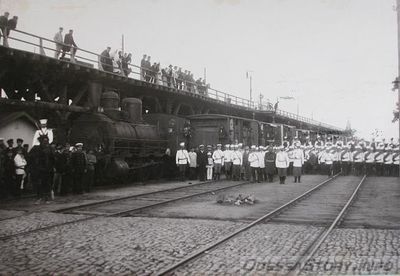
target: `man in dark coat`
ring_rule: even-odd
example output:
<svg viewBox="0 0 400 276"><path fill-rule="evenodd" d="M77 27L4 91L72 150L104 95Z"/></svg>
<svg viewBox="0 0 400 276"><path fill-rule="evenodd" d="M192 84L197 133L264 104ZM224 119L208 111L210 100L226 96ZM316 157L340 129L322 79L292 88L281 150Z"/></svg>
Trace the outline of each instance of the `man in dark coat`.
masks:
<svg viewBox="0 0 400 276"><path fill-rule="evenodd" d="M107 47L101 54L100 61L104 71L111 72L113 72L113 65L112 60L110 56L110 53L111 47Z"/></svg>
<svg viewBox="0 0 400 276"><path fill-rule="evenodd" d="M8 152L12 152L14 156L14 140L12 139L8 139L7 142L7 146L4 152L4 153L6 156Z"/></svg>
<svg viewBox="0 0 400 276"><path fill-rule="evenodd" d="M13 16L13 18L8 20L7 25L7 38L9 35L11 30L15 30L17 26L18 18L17 16Z"/></svg>
<svg viewBox="0 0 400 276"><path fill-rule="evenodd" d="M265 154L264 160L265 162L265 170L268 180L268 182L273 182L273 179L276 169L275 163L276 159L276 155L274 151L272 146L270 146L269 145L268 150Z"/></svg>
<svg viewBox="0 0 400 276"><path fill-rule="evenodd" d="M69 33L65 35L64 40L63 52L61 58L64 58L66 53L71 51L71 56L73 59L75 55L78 47L75 42L73 36L73 30L69 30Z"/></svg>
<svg viewBox="0 0 400 276"><path fill-rule="evenodd" d="M207 167L206 169L207 161L207 153L205 150L204 145L200 145L199 147L199 151L197 154L197 163L198 167L199 179L201 181L205 181L206 179L206 173Z"/></svg>
<svg viewBox="0 0 400 276"><path fill-rule="evenodd" d="M72 153L71 158L71 162L70 160L74 180L72 181L74 182L73 187L73 192L78 194L82 194L83 192L83 178L87 170L87 160L85 152L83 150L83 145L82 143L78 143L74 146L76 147L76 151Z"/></svg>
<svg viewBox="0 0 400 276"><path fill-rule="evenodd" d="M7 34L7 30L8 22L9 13L7 12L5 12L4 15L0 16L0 26L1 34L0 38L5 35Z"/></svg>
<svg viewBox="0 0 400 276"><path fill-rule="evenodd" d="M46 201L47 204L50 199L50 195L52 184L53 179L54 163L54 155L52 150L49 144L48 136L44 135L39 137L40 146L34 146L29 153L28 160L29 167L29 171L31 178L32 183L37 189L38 203L42 200Z"/></svg>

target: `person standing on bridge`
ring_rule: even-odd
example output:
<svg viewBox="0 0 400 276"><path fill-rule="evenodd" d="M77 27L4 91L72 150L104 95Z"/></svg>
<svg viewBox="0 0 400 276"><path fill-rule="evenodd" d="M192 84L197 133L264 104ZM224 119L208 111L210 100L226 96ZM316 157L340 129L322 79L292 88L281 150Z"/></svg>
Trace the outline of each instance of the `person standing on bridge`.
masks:
<svg viewBox="0 0 400 276"><path fill-rule="evenodd" d="M107 47L101 54L100 59L100 64L104 71L109 72L113 72L113 64L112 60L110 56L111 47Z"/></svg>
<svg viewBox="0 0 400 276"><path fill-rule="evenodd" d="M63 47L63 36L62 31L63 33L63 29L64 28L60 27L58 32L55 34L54 39L56 47L54 58L58 59L60 54Z"/></svg>
<svg viewBox="0 0 400 276"><path fill-rule="evenodd" d="M65 35L64 40L63 52L61 58L61 59L65 57L66 52L71 52L71 60L72 62L75 58L75 55L78 47L74 40L73 35L73 30L71 29L68 34Z"/></svg>
<svg viewBox="0 0 400 276"><path fill-rule="evenodd" d="M13 16L13 18L8 20L7 25L7 37L9 37L9 33L10 35L11 30L15 30L17 26L18 18L17 16Z"/></svg>
<svg viewBox="0 0 400 276"><path fill-rule="evenodd" d="M8 22L9 12L5 12L4 15L0 16L0 27L1 33L0 40L3 35L3 45L6 46L7 36L7 28Z"/></svg>

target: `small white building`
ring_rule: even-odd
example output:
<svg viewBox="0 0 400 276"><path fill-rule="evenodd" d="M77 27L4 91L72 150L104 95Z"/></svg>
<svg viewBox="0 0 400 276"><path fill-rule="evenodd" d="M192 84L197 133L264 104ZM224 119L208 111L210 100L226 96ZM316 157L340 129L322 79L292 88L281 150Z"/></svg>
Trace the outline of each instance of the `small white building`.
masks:
<svg viewBox="0 0 400 276"><path fill-rule="evenodd" d="M16 144L16 139L20 138L24 140L24 144L29 144L29 150L32 146L32 140L35 133L38 128L36 124L36 120L27 113L22 111L7 113L0 113L0 137L4 139L5 143L9 139L14 139L14 147Z"/></svg>

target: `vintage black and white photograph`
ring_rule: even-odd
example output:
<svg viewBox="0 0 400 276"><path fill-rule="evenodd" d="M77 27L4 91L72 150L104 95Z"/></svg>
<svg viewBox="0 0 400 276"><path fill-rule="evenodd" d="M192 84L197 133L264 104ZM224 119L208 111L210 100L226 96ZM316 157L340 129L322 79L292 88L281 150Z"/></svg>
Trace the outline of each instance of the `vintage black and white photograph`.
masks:
<svg viewBox="0 0 400 276"><path fill-rule="evenodd" d="M0 0L0 275L375 275L400 275L400 118L400 0Z"/></svg>

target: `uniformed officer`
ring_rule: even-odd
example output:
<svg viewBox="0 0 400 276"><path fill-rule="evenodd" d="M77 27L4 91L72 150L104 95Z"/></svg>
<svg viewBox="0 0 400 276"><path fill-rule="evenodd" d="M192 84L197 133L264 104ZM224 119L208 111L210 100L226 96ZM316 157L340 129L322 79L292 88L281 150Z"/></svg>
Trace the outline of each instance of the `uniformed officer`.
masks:
<svg viewBox="0 0 400 276"><path fill-rule="evenodd" d="M268 182L273 182L273 179L276 169L275 163L276 159L276 154L272 146L269 146L267 151L264 156L265 169L265 173L267 177Z"/></svg>
<svg viewBox="0 0 400 276"><path fill-rule="evenodd" d="M352 157L352 153L350 150L350 146L345 146L341 152L340 151L341 157L341 169L342 175L347 176L351 171Z"/></svg>
<svg viewBox="0 0 400 276"><path fill-rule="evenodd" d="M213 152L212 156L214 163L214 168L215 180L220 180L221 169L224 164L224 154L221 149L222 145L221 144L217 144L217 149Z"/></svg>
<svg viewBox="0 0 400 276"><path fill-rule="evenodd" d="M384 149L384 144L382 143L381 142L378 146L377 152L375 156L375 165L376 175L379 176L383 176L384 172L384 158L385 154Z"/></svg>
<svg viewBox="0 0 400 276"><path fill-rule="evenodd" d="M232 156L231 158L232 153L231 149L231 145L227 144L225 145L225 149L223 152L223 159L224 157L223 164L224 168L226 177L227 180L231 179L232 173Z"/></svg>
<svg viewBox="0 0 400 276"><path fill-rule="evenodd" d="M39 145L40 145L40 143L38 139L41 136L47 136L50 145L53 141L53 130L47 128L47 119L41 119L39 120L40 124L40 128L35 132L32 143L32 146Z"/></svg>
<svg viewBox="0 0 400 276"><path fill-rule="evenodd" d="M232 158L233 168L232 172L233 180L236 181L240 180L240 173L243 160L243 156L241 151L239 151L239 147L238 145L234 145L234 151L233 151L231 156Z"/></svg>
<svg viewBox="0 0 400 276"><path fill-rule="evenodd" d="M302 167L304 163L304 153L302 149L300 147L300 142L296 142L298 143L294 146L296 147L293 151L293 170L294 182L297 183L301 183Z"/></svg>
<svg viewBox="0 0 400 276"><path fill-rule="evenodd" d="M249 146L245 146L244 149L242 157L242 164L241 175L241 179L244 180L249 181L250 179L251 172L250 171L250 164L248 159L250 152Z"/></svg>
<svg viewBox="0 0 400 276"><path fill-rule="evenodd" d="M392 172L392 176L397 177L399 176L399 157L400 155L399 150L399 146L397 145L393 150L393 157Z"/></svg>
<svg viewBox="0 0 400 276"><path fill-rule="evenodd" d="M253 183L254 182L260 182L259 177L258 179L259 161L259 157L257 153L257 147L254 145L252 145L251 148L248 158Z"/></svg>
<svg viewBox="0 0 400 276"><path fill-rule="evenodd" d="M361 175L363 173L364 157L364 153L361 146L357 145L355 148L355 150L353 153L353 162L355 174L357 176Z"/></svg>
<svg viewBox="0 0 400 276"><path fill-rule="evenodd" d="M276 160L275 164L278 171L279 178L280 180L280 184L285 184L285 180L287 175L287 169L289 166L289 159L288 155L283 146L282 145L279 149L279 150L276 155Z"/></svg>
<svg viewBox="0 0 400 276"><path fill-rule="evenodd" d="M331 150L333 150L329 147L326 147L321 156L321 163L323 163L323 170L330 178L333 174L333 164L334 156Z"/></svg>
<svg viewBox="0 0 400 276"><path fill-rule="evenodd" d="M182 142L180 144L180 149L177 151L176 156L176 163L179 169L180 176L180 180L182 181L185 181L186 169L188 165L190 162L189 156L187 151L185 148L185 144L186 143Z"/></svg>
<svg viewBox="0 0 400 276"><path fill-rule="evenodd" d="M375 157L376 153L373 151L373 147L369 146L367 149L367 150L364 155L365 161L365 167L367 176L370 176L375 174Z"/></svg>
<svg viewBox="0 0 400 276"><path fill-rule="evenodd" d="M207 163L207 153L204 148L204 145L202 144L200 145L199 146L199 150L197 154L197 160L199 179L200 181L204 181L206 180L206 176L207 168L206 169Z"/></svg>
<svg viewBox="0 0 400 276"><path fill-rule="evenodd" d="M387 176L391 176L392 174L393 155L393 151L391 147L389 146L385 148L386 154L385 152L384 159L384 175Z"/></svg>
<svg viewBox="0 0 400 276"><path fill-rule="evenodd" d="M259 146L257 154L259 160L259 164L258 177L259 182L264 181L266 181L265 168L265 160L264 162L265 154L264 148L263 146Z"/></svg>

